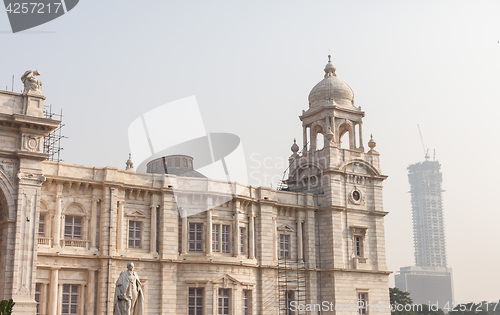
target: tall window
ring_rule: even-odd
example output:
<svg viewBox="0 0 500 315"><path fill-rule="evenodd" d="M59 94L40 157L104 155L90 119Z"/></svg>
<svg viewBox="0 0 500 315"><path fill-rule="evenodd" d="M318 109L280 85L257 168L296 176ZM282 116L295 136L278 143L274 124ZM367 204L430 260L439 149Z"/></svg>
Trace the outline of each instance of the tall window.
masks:
<svg viewBox="0 0 500 315"><path fill-rule="evenodd" d="M45 226L46 228L45 219L46 218L45 214L40 213L39 220L39 231L38 233L39 237L45 237Z"/></svg>
<svg viewBox="0 0 500 315"><path fill-rule="evenodd" d="M230 289L219 289L218 302L218 314L221 315L229 315L230 313Z"/></svg>
<svg viewBox="0 0 500 315"><path fill-rule="evenodd" d="M358 311L359 315L366 315L367 313L367 302L368 294L366 293L358 293Z"/></svg>
<svg viewBox="0 0 500 315"><path fill-rule="evenodd" d="M215 252L220 252L221 248L220 250L220 225L218 224L213 224L212 229L212 250Z"/></svg>
<svg viewBox="0 0 500 315"><path fill-rule="evenodd" d="M231 225L212 224L212 250L216 252L231 253L230 241L230 237Z"/></svg>
<svg viewBox="0 0 500 315"><path fill-rule="evenodd" d="M41 283L36 283L35 289L35 293L36 309L36 315L40 315L40 311L41 307L40 305L41 299Z"/></svg>
<svg viewBox="0 0 500 315"><path fill-rule="evenodd" d="M138 221L131 221L133 220L129 221L129 234L128 247L131 248L142 248L142 222Z"/></svg>
<svg viewBox="0 0 500 315"><path fill-rule="evenodd" d="M240 254L245 255L247 254L246 239L246 229L245 227L241 227L240 230Z"/></svg>
<svg viewBox="0 0 500 315"><path fill-rule="evenodd" d="M281 259L290 259L290 235L284 234L280 234L279 238L280 258Z"/></svg>
<svg viewBox="0 0 500 315"><path fill-rule="evenodd" d="M203 288L189 288L189 304L188 308L189 312L189 315L203 315L204 311L203 310Z"/></svg>
<svg viewBox="0 0 500 315"><path fill-rule="evenodd" d="M65 315L71 315L78 314L78 307L79 289L79 285L65 284L63 285L62 302L62 314Z"/></svg>
<svg viewBox="0 0 500 315"><path fill-rule="evenodd" d="M222 225L222 241L221 239L222 251L224 253L229 253L231 252L230 247L230 231L231 226L229 225Z"/></svg>
<svg viewBox="0 0 500 315"><path fill-rule="evenodd" d="M243 290L243 299L242 303L243 307L243 315L250 315L251 313L251 307L252 301L251 290Z"/></svg>
<svg viewBox="0 0 500 315"><path fill-rule="evenodd" d="M82 238L82 217L78 216L72 216L66 215L65 218L65 231L64 235L65 239L77 239L81 240Z"/></svg>
<svg viewBox="0 0 500 315"><path fill-rule="evenodd" d="M189 251L203 251L203 224L201 223L190 223L189 226Z"/></svg>
<svg viewBox="0 0 500 315"><path fill-rule="evenodd" d="M354 245L355 251L355 256L358 257L363 257L363 237L358 235L357 234L354 238L355 246Z"/></svg>

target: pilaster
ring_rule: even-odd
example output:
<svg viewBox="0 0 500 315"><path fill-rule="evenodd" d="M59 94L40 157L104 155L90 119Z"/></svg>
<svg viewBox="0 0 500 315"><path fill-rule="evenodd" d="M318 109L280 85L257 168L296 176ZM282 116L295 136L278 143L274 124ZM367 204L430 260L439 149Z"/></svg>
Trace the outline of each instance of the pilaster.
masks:
<svg viewBox="0 0 500 315"><path fill-rule="evenodd" d="M97 204L100 200L95 196L95 188L92 188L91 210L90 223L89 233L90 245L90 249L92 250L96 250L96 242L97 220Z"/></svg>
<svg viewBox="0 0 500 315"><path fill-rule="evenodd" d="M212 235L213 237L212 232L213 227L212 222L212 209L210 209L206 211L207 218L206 235L205 240L206 238L206 247L205 245L206 251L206 255L211 257L213 249L212 246L213 244Z"/></svg>
<svg viewBox="0 0 500 315"><path fill-rule="evenodd" d="M240 241L239 224L239 215L240 203L238 200L234 200L233 203L233 215L234 221L233 228L234 226L233 241L233 256L236 257L239 255L239 246L241 239Z"/></svg>

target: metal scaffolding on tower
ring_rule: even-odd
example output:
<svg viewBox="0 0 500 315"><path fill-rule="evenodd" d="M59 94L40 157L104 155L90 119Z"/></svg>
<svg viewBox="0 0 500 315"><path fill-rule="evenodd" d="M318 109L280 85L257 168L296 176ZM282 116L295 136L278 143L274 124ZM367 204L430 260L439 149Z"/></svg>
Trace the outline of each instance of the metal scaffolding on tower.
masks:
<svg viewBox="0 0 500 315"><path fill-rule="evenodd" d="M59 115L52 110L52 105L44 107L44 117L50 119L57 120L60 122L57 128L48 134L44 139L44 153L49 155L48 156L47 160L59 162L63 161L61 157L61 152L63 149L61 146L61 140L68 137L63 136L62 132L62 128L65 126L62 122L63 116L63 112L61 108Z"/></svg>
<svg viewBox="0 0 500 315"><path fill-rule="evenodd" d="M304 260L292 259L285 256L278 259L278 315L287 315L292 314L296 315L305 314L305 311L295 310L294 312L291 303L292 301L296 302L296 305L305 305L307 296L306 287L306 266Z"/></svg>

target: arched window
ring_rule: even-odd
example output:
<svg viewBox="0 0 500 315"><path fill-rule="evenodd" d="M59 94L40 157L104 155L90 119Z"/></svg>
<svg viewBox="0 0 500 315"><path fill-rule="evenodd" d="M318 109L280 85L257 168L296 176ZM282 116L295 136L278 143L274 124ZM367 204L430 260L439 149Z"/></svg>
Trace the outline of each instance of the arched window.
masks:
<svg viewBox="0 0 500 315"><path fill-rule="evenodd" d="M87 221L86 212L81 204L73 203L66 208L62 217L62 223L64 227L64 233L62 243L63 246L79 247L86 248L88 247L88 241L86 233L86 225Z"/></svg>
<svg viewBox="0 0 500 315"><path fill-rule="evenodd" d="M321 150L324 146L324 139L323 130L322 126L316 123L310 128L311 136L310 140L311 144L310 149L312 151Z"/></svg>
<svg viewBox="0 0 500 315"><path fill-rule="evenodd" d="M343 123L339 128L339 147L343 149L353 149L352 144L351 137L352 139L352 130L351 126L347 123Z"/></svg>
<svg viewBox="0 0 500 315"><path fill-rule="evenodd" d="M317 144L316 146L317 150L322 150L324 147L325 139L323 134L322 133L318 133L317 136Z"/></svg>

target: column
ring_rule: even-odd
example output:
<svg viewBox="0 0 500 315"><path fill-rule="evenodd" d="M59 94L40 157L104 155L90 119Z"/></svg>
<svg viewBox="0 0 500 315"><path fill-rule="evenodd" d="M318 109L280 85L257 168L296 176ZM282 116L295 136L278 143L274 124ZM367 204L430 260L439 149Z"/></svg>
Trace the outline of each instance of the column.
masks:
<svg viewBox="0 0 500 315"><path fill-rule="evenodd" d="M255 230L254 215L252 210L249 216L249 259L254 259L255 257Z"/></svg>
<svg viewBox="0 0 500 315"><path fill-rule="evenodd" d="M95 309L96 292L95 287L95 274L96 270L95 269L91 269L89 270L88 271L88 275L86 291L86 313L89 314L93 314ZM80 314L84 314L83 312ZM83 304L85 303L80 303Z"/></svg>
<svg viewBox="0 0 500 315"><path fill-rule="evenodd" d="M364 151L363 141L362 124L364 123L360 122L359 125L359 139L360 143L359 148L362 150L360 151Z"/></svg>
<svg viewBox="0 0 500 315"><path fill-rule="evenodd" d="M57 298L59 302L57 304L57 314L61 314L62 312L61 307L62 309L62 302L61 304L62 298L63 284L58 284L57 293L58 298Z"/></svg>
<svg viewBox="0 0 500 315"><path fill-rule="evenodd" d="M49 283L46 283L42 284L42 291L43 295L41 297L41 314L46 315L48 305L49 295L48 297L49 291Z"/></svg>
<svg viewBox="0 0 500 315"><path fill-rule="evenodd" d="M238 201L234 201L234 234L235 232L233 239L234 240L233 247L233 256L236 257L239 255L239 246L241 239L240 241L239 224L239 214L240 202Z"/></svg>
<svg viewBox="0 0 500 315"><path fill-rule="evenodd" d="M157 207L153 205L150 206L151 212L151 218L150 239L150 253L153 254L157 253L157 247L156 249L157 239Z"/></svg>
<svg viewBox="0 0 500 315"><path fill-rule="evenodd" d="M298 219L297 222L297 257L299 261L303 261L303 237L302 224L302 220Z"/></svg>
<svg viewBox="0 0 500 315"><path fill-rule="evenodd" d="M303 153L306 153L307 151L307 130L306 126L303 126Z"/></svg>
<svg viewBox="0 0 500 315"><path fill-rule="evenodd" d="M49 288L48 311L48 315L57 315L58 301L59 301L58 294L59 294L58 289L59 285L58 280L58 273L59 269L57 268L52 268L51 271L50 281Z"/></svg>
<svg viewBox="0 0 500 315"><path fill-rule="evenodd" d="M353 128L353 149L356 149L357 148L356 139L356 123L354 123L352 124Z"/></svg>
<svg viewBox="0 0 500 315"><path fill-rule="evenodd" d="M316 150L316 136L311 127L309 134L309 139L310 137L309 144L310 152L315 152Z"/></svg>
<svg viewBox="0 0 500 315"><path fill-rule="evenodd" d="M188 229L187 214L185 210L183 209L181 209L182 225L182 236L181 245L182 243L181 250L181 254L186 254L188 251Z"/></svg>
<svg viewBox="0 0 500 315"><path fill-rule="evenodd" d="M60 183L58 183L56 189L56 197L55 212L52 231L53 233L53 241L52 243L53 247L58 247L60 246L60 242L61 220L61 215L62 211L61 207L62 197L63 199L62 193L63 185Z"/></svg>
<svg viewBox="0 0 500 315"><path fill-rule="evenodd" d="M117 251L122 250L123 248L123 215L124 201L118 201L118 210L117 225L116 238L117 236L116 245Z"/></svg>
<svg viewBox="0 0 500 315"><path fill-rule="evenodd" d="M212 236L212 229L213 225L212 218L212 209L211 209L206 212L207 214L207 220L206 235L205 240L206 238L206 244L207 254L205 255L209 256L212 255L213 248L212 247L212 241L213 243Z"/></svg>
<svg viewBox="0 0 500 315"><path fill-rule="evenodd" d="M97 205L97 199L95 195L94 197L94 188L92 194L93 195L92 200L91 206L90 223L89 233L90 245L90 249L95 251L96 247L96 234L97 211L96 213Z"/></svg>

